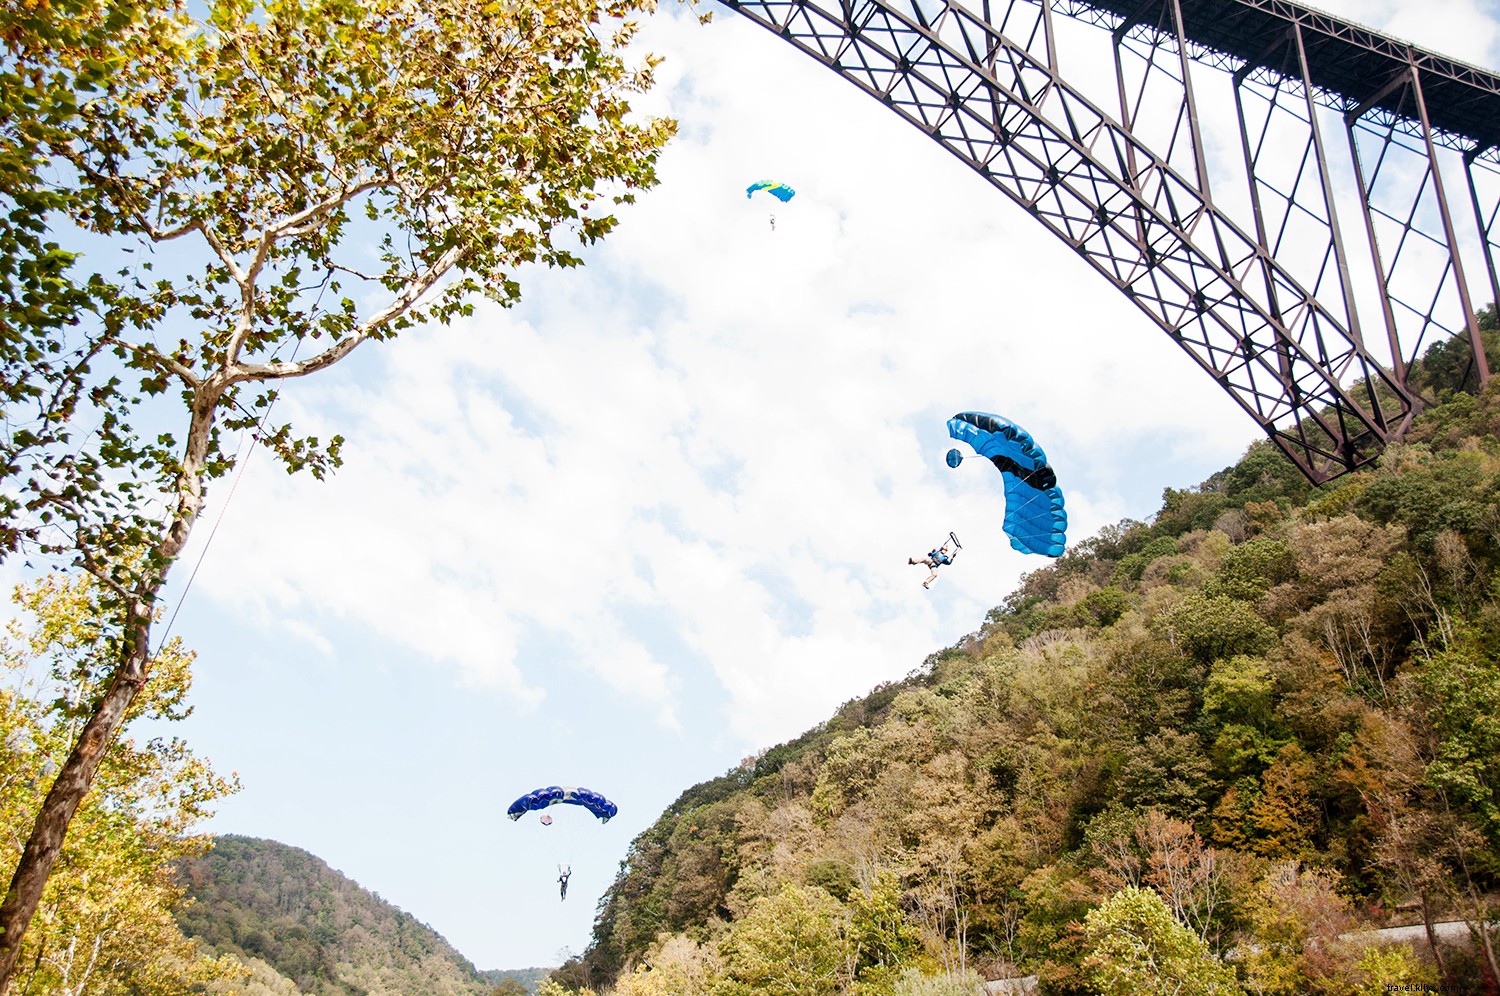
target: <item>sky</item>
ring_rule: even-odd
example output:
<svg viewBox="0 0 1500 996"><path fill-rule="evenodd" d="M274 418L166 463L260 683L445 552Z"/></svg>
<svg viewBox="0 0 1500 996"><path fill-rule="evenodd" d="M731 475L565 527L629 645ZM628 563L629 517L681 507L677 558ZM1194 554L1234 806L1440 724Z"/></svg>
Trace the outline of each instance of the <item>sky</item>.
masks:
<svg viewBox="0 0 1500 996"><path fill-rule="evenodd" d="M1027 427L1047 453L1067 496L1072 542L1123 518L1149 519L1167 487L1191 487L1236 460L1256 437L1255 425L1179 348L1062 244L930 139L748 20L710 3L711 25L672 4L647 21L638 46L664 57L656 87L636 107L679 120L678 136L660 158L660 186L644 194L580 270L522 272L523 302L509 311L481 303L472 318L360 351L331 371L288 385L275 413L307 433L346 436L345 465L327 482L288 477L263 453L250 453L243 476L215 490L173 584L174 633L198 652L193 715L174 732L243 784L207 828L274 839L306 849L436 929L482 969L550 965L586 947L596 907L631 842L685 789L811 727L879 682L899 679L973 630L1042 559L1014 553L1003 540L999 477L979 459L948 469L945 418L962 409L999 412ZM1479 65L1500 66L1500 10L1471 0L1324 0L1324 9ZM606 826L576 807L555 807L553 827L504 818L511 799L544 784L590 786L621 807ZM909 564L953 530L965 549L929 592ZM780 179L798 190L789 205L743 194L756 179ZM573 868L568 900L558 901L557 863Z"/></svg>

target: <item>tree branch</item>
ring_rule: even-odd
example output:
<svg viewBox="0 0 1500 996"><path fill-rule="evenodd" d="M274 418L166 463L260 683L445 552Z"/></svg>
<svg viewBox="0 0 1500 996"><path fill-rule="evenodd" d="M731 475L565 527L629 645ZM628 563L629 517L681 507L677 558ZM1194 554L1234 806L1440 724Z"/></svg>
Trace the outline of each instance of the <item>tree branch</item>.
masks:
<svg viewBox="0 0 1500 996"><path fill-rule="evenodd" d="M243 303L232 335L226 349L225 369L233 369L238 366L244 344L254 327L255 301L255 284L275 243L282 238L292 238L316 232L320 226L313 224L341 205L387 181L372 179L345 189L337 194L266 227L258 238L255 254L243 277L235 276L241 290Z"/></svg>
<svg viewBox="0 0 1500 996"><path fill-rule="evenodd" d="M67 404L68 395L77 393L69 390L70 385L81 393L77 377L108 343L108 336L93 341L84 349L77 351L78 359L53 378L55 386L50 398L39 408L38 417L45 422L52 421L63 405Z"/></svg>
<svg viewBox="0 0 1500 996"><path fill-rule="evenodd" d="M308 222L321 217L334 209L365 192L379 187L392 181L387 177L378 179L371 179L355 185L334 196L283 219L279 222L266 228L261 237L262 243L292 233Z"/></svg>
<svg viewBox="0 0 1500 996"><path fill-rule="evenodd" d="M455 246L449 250L423 274L409 281L405 289L389 304L357 327L352 334L323 352L304 361L243 365L228 369L229 377L228 383L301 377L332 365L345 357L387 323L403 314L455 264L463 253L463 246Z"/></svg>
<svg viewBox="0 0 1500 996"><path fill-rule="evenodd" d="M103 565L96 559L90 556L88 552L84 550L80 555L78 562L85 572L92 576L96 581L122 598L129 598L134 593L113 579Z"/></svg>
<svg viewBox="0 0 1500 996"><path fill-rule="evenodd" d="M223 243L214 228L199 219L192 223L192 227L201 233L230 274L232 278L240 287L243 293L251 293L253 289L248 280L245 273L237 263L232 253Z"/></svg>
<svg viewBox="0 0 1500 996"><path fill-rule="evenodd" d="M123 191L127 196L122 198L130 213L153 242L171 241L195 231L201 232L238 284L244 285L244 276L232 255L223 244L218 235L202 218L194 218L172 229L161 229L149 218L144 210L135 204L136 198L120 176L110 173L103 173L79 159L74 159L75 166L98 185Z"/></svg>
<svg viewBox="0 0 1500 996"><path fill-rule="evenodd" d="M379 281L379 274L367 273L363 272L341 263L329 262L328 267L329 273L338 272L344 272L360 280L373 283Z"/></svg>
<svg viewBox="0 0 1500 996"><path fill-rule="evenodd" d="M143 344L133 343L110 335L104 341L109 344L119 346L136 354L180 379L189 389L196 390L202 382L188 367L162 353L154 347Z"/></svg>

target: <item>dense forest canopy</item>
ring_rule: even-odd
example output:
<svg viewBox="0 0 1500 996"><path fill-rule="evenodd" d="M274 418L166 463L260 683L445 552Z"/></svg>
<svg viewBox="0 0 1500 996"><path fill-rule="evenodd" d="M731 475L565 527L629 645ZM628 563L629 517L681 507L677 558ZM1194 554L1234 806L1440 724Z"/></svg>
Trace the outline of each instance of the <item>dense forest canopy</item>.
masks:
<svg viewBox="0 0 1500 996"><path fill-rule="evenodd" d="M1197 488L1167 490L1152 522L1121 521L1029 575L979 627L901 680L846 703L825 723L687 791L632 843L614 884L601 901L590 949L553 976L555 987L622 994L974 992L975 978L1036 975L1043 993L1374 993L1394 985L1449 984L1451 993L1496 991L1495 932L1500 840L1500 391L1466 394L1466 355L1448 343L1418 375L1442 398L1374 468L1316 490L1267 442ZM1364 932L1394 924L1421 924L1428 939L1416 945L1375 946ZM1458 936L1431 925L1459 920Z"/></svg>

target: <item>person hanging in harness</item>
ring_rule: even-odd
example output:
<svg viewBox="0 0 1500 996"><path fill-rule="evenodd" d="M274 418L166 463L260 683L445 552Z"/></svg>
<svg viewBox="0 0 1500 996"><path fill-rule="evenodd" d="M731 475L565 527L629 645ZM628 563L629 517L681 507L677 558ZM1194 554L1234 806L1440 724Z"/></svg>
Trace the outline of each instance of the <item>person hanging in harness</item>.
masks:
<svg viewBox="0 0 1500 996"><path fill-rule="evenodd" d="M568 886L568 881L571 874L571 870L570 865L559 865L559 869L560 873L558 879L560 886L560 900L565 900Z"/></svg>
<svg viewBox="0 0 1500 996"><path fill-rule="evenodd" d="M955 535L950 532L948 540L938 548L931 550L923 559L909 558L909 565L919 565L927 566L931 572L923 584L923 588L928 588L937 579L939 567L949 565L953 563L958 551L961 547Z"/></svg>

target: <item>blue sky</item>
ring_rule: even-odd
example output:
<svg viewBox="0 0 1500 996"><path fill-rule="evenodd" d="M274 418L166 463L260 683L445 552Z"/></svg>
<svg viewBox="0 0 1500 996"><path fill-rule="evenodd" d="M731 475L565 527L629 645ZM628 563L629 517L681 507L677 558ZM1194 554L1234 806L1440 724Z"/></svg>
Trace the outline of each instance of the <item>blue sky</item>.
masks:
<svg viewBox="0 0 1500 996"><path fill-rule="evenodd" d="M1124 517L1148 518L1166 486L1189 487L1238 458L1256 428L1186 355L1061 244L931 141L771 35L719 7L709 27L673 5L646 24L639 47L666 57L642 111L676 116L681 131L661 159L661 186L643 196L580 271L523 273L524 303L508 312L482 304L472 319L360 351L336 370L287 386L279 411L306 432L346 435L345 467L327 483L289 477L255 453L226 508L218 487L175 582L174 602L222 510L224 514L173 630L200 652L192 717L181 730L198 751L243 780L210 829L273 838L306 849L437 929L483 969L549 964L586 946L594 912L629 844L682 790L814 725L838 706L971 632L1040 559L1011 552L1000 532L1000 483L979 460L949 471L944 419L964 408L999 412L1027 426L1046 450L1068 495L1073 540ZM1496 7L1464 0L1407 4L1328 0L1325 8L1477 64L1498 65ZM568 806L549 830L504 818L510 800L553 782L597 788L621 807L607 826ZM929 593L907 562L955 529L966 550ZM743 196L747 184L770 177L797 188L790 205ZM568 901L557 900L556 861L574 869Z"/></svg>

